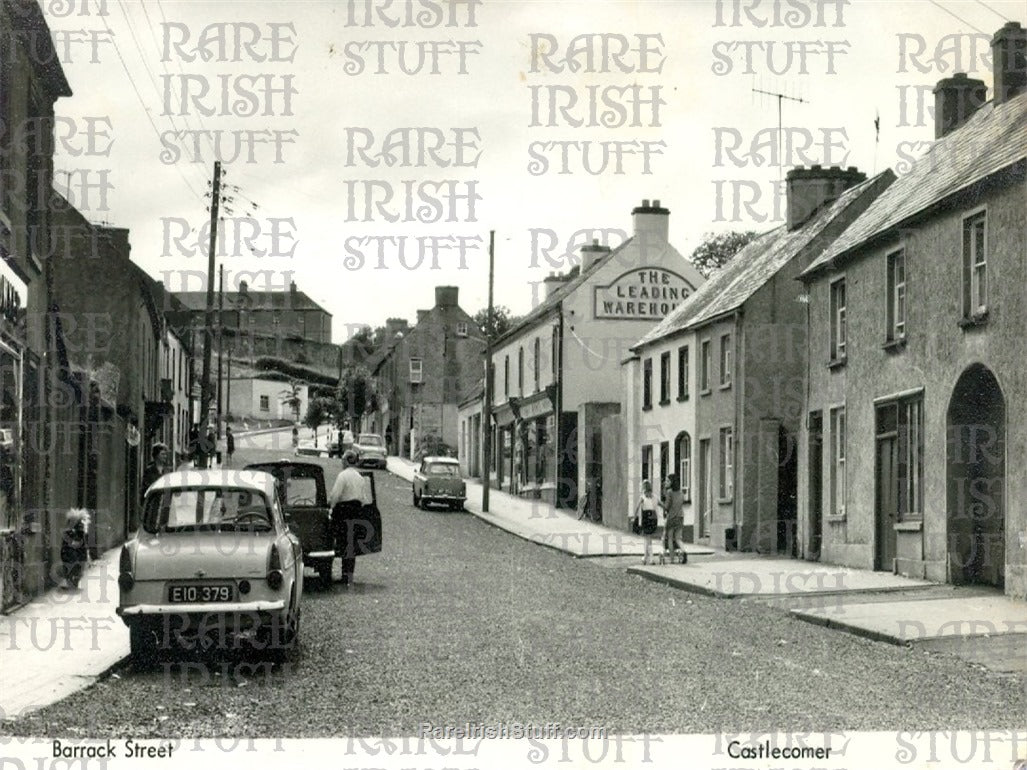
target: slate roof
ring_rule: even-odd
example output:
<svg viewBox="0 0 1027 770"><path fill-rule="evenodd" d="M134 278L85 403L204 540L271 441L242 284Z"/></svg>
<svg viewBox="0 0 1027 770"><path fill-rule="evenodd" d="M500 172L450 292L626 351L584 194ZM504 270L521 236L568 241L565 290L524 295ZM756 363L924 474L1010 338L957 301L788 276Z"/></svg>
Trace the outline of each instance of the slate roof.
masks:
<svg viewBox="0 0 1027 770"><path fill-rule="evenodd" d="M223 291L226 310L239 304L242 297L249 296L249 310L315 310L331 315L302 291L291 292L287 289L278 291L260 291L250 290L244 293L237 291ZM180 291L173 294L189 311L200 311L206 309L206 291ZM217 293L215 289L215 309L217 305Z"/></svg>
<svg viewBox="0 0 1027 770"><path fill-rule="evenodd" d="M636 350L675 333L700 326L737 309L793 258L804 250L847 208L878 185L887 186L896 177L888 170L847 190L797 229L790 231L783 225L758 236L741 250L724 266L712 274L705 283L632 347Z"/></svg>
<svg viewBox="0 0 1027 770"><path fill-rule="evenodd" d="M634 241L634 237L627 239L616 248L593 261L588 269L571 270L572 275L568 278L538 305L525 315L510 329L493 343L494 347L501 345L507 341L516 337L524 330L531 327L539 320L544 317L561 303L563 299L574 292L597 269L608 262L625 249Z"/></svg>
<svg viewBox="0 0 1027 770"><path fill-rule="evenodd" d="M985 104L963 125L935 142L923 156L914 162L911 169L886 191L816 260L803 272L803 278L831 266L872 239L902 226L934 205L999 171L1027 157L1027 93L1022 93L997 106L992 102Z"/></svg>

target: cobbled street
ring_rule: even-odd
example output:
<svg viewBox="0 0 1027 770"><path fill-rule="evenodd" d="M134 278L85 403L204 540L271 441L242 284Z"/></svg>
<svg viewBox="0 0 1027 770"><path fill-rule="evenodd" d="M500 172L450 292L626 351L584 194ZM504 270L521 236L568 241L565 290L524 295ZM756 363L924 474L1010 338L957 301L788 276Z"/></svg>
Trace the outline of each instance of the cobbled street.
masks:
<svg viewBox="0 0 1027 770"><path fill-rule="evenodd" d="M576 560L493 528L469 514L415 509L407 482L379 470L376 481L384 531L384 553L358 559L355 586L322 590L309 569L302 608L302 651L295 661L278 667L250 657L178 659L150 671L135 671L126 661L110 677L64 701L2 728L20 735L158 737L397 735L415 733L421 725L525 723L605 727L614 732L708 732L759 731L786 726L795 731L928 729L1021 727L1027 703L1021 678L993 674L952 657L878 643L794 620L780 609L757 603L705 598L651 583L591 560ZM238 453L235 463L280 457L283 451L252 449ZM332 483L340 461L320 459Z"/></svg>

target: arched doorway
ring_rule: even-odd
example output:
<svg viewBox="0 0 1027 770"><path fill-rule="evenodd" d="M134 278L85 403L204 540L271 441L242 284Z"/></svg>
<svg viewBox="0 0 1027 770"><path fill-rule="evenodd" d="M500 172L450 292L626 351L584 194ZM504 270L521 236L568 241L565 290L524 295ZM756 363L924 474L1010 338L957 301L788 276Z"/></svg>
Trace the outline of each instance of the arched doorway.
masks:
<svg viewBox="0 0 1027 770"><path fill-rule="evenodd" d="M983 365L975 364L964 371L954 387L947 414L947 538L950 581L956 584L980 584L1000 587L1004 586L1005 544L1005 408L1003 395L995 376Z"/></svg>

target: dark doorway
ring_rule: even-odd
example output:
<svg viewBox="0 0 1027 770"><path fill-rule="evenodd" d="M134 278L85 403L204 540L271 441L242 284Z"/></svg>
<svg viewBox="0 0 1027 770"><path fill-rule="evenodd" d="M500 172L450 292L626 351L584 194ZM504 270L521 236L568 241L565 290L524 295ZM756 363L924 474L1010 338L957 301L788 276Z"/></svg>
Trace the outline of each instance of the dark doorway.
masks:
<svg viewBox="0 0 1027 770"><path fill-rule="evenodd" d="M993 373L982 365L974 365L964 371L953 390L947 416L947 531L950 581L956 584L977 584L1003 587L1005 562L1005 418L1004 397Z"/></svg>
<svg viewBox="0 0 1027 770"><path fill-rule="evenodd" d="M778 449L777 552L793 557L797 555L797 540L796 536L797 520L797 483L798 467L795 435L779 426L778 433Z"/></svg>
<svg viewBox="0 0 1027 770"><path fill-rule="evenodd" d="M822 547L823 527L823 416L821 411L810 412L809 419L808 448L808 544L806 558L819 561Z"/></svg>
<svg viewBox="0 0 1027 770"><path fill-rule="evenodd" d="M876 407L875 506L875 531L874 570L894 571L894 561L897 555L897 537L895 527L899 514L899 473L898 406L894 403Z"/></svg>
<svg viewBox="0 0 1027 770"><path fill-rule="evenodd" d="M698 468L699 500L698 538L709 538L712 519L712 477L710 439L700 439L699 444Z"/></svg>

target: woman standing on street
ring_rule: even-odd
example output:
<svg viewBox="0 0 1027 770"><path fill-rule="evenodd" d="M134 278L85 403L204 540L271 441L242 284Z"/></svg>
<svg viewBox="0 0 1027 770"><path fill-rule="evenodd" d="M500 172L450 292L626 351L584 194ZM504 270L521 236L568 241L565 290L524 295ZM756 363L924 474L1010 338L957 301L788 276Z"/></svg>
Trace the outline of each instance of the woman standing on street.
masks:
<svg viewBox="0 0 1027 770"><path fill-rule="evenodd" d="M657 502L652 493L652 483L648 480L644 480L642 487L642 495L637 503L634 515L644 539L644 564L650 564L652 560L652 549L653 535L657 528Z"/></svg>

